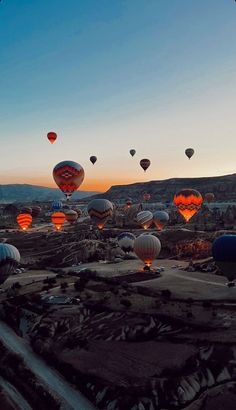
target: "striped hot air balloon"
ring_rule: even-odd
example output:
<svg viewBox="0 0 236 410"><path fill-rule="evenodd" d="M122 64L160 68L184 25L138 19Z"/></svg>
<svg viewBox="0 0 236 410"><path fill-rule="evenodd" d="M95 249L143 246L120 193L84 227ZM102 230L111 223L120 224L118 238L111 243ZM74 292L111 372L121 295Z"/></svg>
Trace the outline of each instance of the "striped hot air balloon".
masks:
<svg viewBox="0 0 236 410"><path fill-rule="evenodd" d="M159 254L161 249L161 243L159 239L153 235L149 234L143 234L134 240L134 251L138 257L140 259L144 262L147 267L150 267Z"/></svg>
<svg viewBox="0 0 236 410"><path fill-rule="evenodd" d="M77 221L78 217L78 216L77 212L73 210L70 210L65 213L65 218L68 223L73 224Z"/></svg>
<svg viewBox="0 0 236 410"><path fill-rule="evenodd" d="M17 217L16 219L18 224L23 231L26 231L31 224L32 222L32 216L30 214L24 213L20 213Z"/></svg>
<svg viewBox="0 0 236 410"><path fill-rule="evenodd" d="M162 230L169 220L169 214L165 211L161 211L157 210L153 215L153 221L157 229Z"/></svg>
<svg viewBox="0 0 236 410"><path fill-rule="evenodd" d="M0 284L2 284L12 272L20 262L20 254L17 248L12 245L3 243L1 243L0 246Z"/></svg>
<svg viewBox="0 0 236 410"><path fill-rule="evenodd" d="M63 192L67 199L69 199L73 193L79 188L82 183L84 179L84 171L83 167L79 164L75 162L71 161L62 161L55 166L53 170L53 177L56 183L61 190Z"/></svg>
<svg viewBox="0 0 236 410"><path fill-rule="evenodd" d="M33 206L32 209L32 217L38 217L41 211L41 207L39 206Z"/></svg>
<svg viewBox="0 0 236 410"><path fill-rule="evenodd" d="M132 252L134 248L135 235L129 232L124 232L120 234L119 235L117 239L119 245L122 250L126 253Z"/></svg>
<svg viewBox="0 0 236 410"><path fill-rule="evenodd" d="M137 214L137 218L136 219L138 224L142 226L143 229L147 229L152 225L153 221L153 216L152 212L148 211L142 211Z"/></svg>
<svg viewBox="0 0 236 410"><path fill-rule="evenodd" d="M103 229L104 226L107 220L112 216L113 212L113 205L109 200L103 199L93 199L88 205L87 210L90 217L92 221L96 226L99 229Z"/></svg>
<svg viewBox="0 0 236 410"><path fill-rule="evenodd" d="M65 214L62 212L54 212L51 216L51 220L53 224L54 224L57 230L60 230L65 221Z"/></svg>
<svg viewBox="0 0 236 410"><path fill-rule="evenodd" d="M57 137L57 134L54 132L48 132L47 137L48 139L51 143L52 144L56 141Z"/></svg>
<svg viewBox="0 0 236 410"><path fill-rule="evenodd" d="M201 195L197 190L191 189L184 189L180 191L174 196L174 203L180 213L184 218L187 223L199 210L203 201L203 199Z"/></svg>

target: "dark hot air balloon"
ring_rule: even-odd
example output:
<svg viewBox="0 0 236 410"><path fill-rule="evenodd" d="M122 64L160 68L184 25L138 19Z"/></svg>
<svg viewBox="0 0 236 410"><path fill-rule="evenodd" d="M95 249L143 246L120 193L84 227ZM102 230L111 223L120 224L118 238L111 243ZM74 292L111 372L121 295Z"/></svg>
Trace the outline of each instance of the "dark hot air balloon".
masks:
<svg viewBox="0 0 236 410"><path fill-rule="evenodd" d="M90 159L91 163L94 165L97 161L97 157L95 156L91 156Z"/></svg>
<svg viewBox="0 0 236 410"><path fill-rule="evenodd" d="M131 156L133 157L136 153L136 150L134 149L132 149L129 151Z"/></svg>
<svg viewBox="0 0 236 410"><path fill-rule="evenodd" d="M140 161L140 165L143 169L145 171L148 169L151 163L152 162L148 159L143 159Z"/></svg>
<svg viewBox="0 0 236 410"><path fill-rule="evenodd" d="M223 235L214 240L212 248L212 254L216 264L219 268L223 274L229 280L228 287L234 286L234 282L233 282L236 278L236 235Z"/></svg>
<svg viewBox="0 0 236 410"><path fill-rule="evenodd" d="M49 132L47 135L48 140L51 142L52 145L56 140L57 138L57 134L54 132Z"/></svg>
<svg viewBox="0 0 236 410"><path fill-rule="evenodd" d="M3 243L1 243L0 246L0 284L2 284L14 270L20 262L20 254L17 248L12 245Z"/></svg>
<svg viewBox="0 0 236 410"><path fill-rule="evenodd" d="M191 158L194 154L194 149L192 148L187 148L185 151L186 156L190 159L191 159Z"/></svg>

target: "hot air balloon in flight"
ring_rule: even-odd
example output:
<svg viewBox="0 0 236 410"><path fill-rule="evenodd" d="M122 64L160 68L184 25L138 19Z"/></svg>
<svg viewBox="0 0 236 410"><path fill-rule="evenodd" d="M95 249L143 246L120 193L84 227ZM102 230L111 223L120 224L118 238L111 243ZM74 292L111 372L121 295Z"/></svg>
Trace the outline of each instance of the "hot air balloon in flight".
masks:
<svg viewBox="0 0 236 410"><path fill-rule="evenodd" d="M194 154L194 149L192 148L187 148L185 151L186 156L190 159L191 159L191 158Z"/></svg>
<svg viewBox="0 0 236 410"><path fill-rule="evenodd" d="M72 210L70 210L66 212L65 215L66 221L70 223L70 224L74 224L77 220L78 219L78 215L76 211Z"/></svg>
<svg viewBox="0 0 236 410"><path fill-rule="evenodd" d="M215 197L214 193L206 193L204 199L209 203L213 202L215 198Z"/></svg>
<svg viewBox="0 0 236 410"><path fill-rule="evenodd" d="M51 220L53 224L54 224L57 230L60 230L65 221L65 214L62 212L54 212L51 216Z"/></svg>
<svg viewBox="0 0 236 410"><path fill-rule="evenodd" d="M134 149L132 149L129 151L131 156L133 157L136 153L136 150Z"/></svg>
<svg viewBox="0 0 236 410"><path fill-rule="evenodd" d="M162 230L165 226L169 220L169 214L165 211L161 211L157 210L159 211L154 212L153 217L153 221L157 229Z"/></svg>
<svg viewBox="0 0 236 410"><path fill-rule="evenodd" d="M68 200L74 192L79 188L82 183L84 179L84 171L83 167L79 164L75 162L71 161L62 161L55 166L53 170L53 177L56 183Z"/></svg>
<svg viewBox="0 0 236 410"><path fill-rule="evenodd" d="M63 207L63 203L60 201L55 200L55 202L54 200L51 207L52 211L57 212L55 211L60 211Z"/></svg>
<svg viewBox="0 0 236 410"><path fill-rule="evenodd" d="M91 163L94 165L97 161L97 157L95 156L91 156L90 159Z"/></svg>
<svg viewBox="0 0 236 410"><path fill-rule="evenodd" d="M149 193L145 192L143 195L144 202L145 200L146 202L150 200L151 196Z"/></svg>
<svg viewBox="0 0 236 410"><path fill-rule="evenodd" d="M142 211L138 213L136 219L138 224L142 226L142 228L146 230L147 229L152 225L153 221L153 216L152 212L148 211Z"/></svg>
<svg viewBox="0 0 236 410"><path fill-rule="evenodd" d="M141 160L140 161L140 165L143 169L145 173L146 171L149 167L151 163L152 162L148 159L143 159Z"/></svg>
<svg viewBox="0 0 236 410"><path fill-rule="evenodd" d="M228 286L230 287L235 285L233 281L236 279L236 235L223 235L214 240L212 248L212 254L216 264L225 277L229 280Z"/></svg>
<svg viewBox="0 0 236 410"><path fill-rule="evenodd" d="M32 209L32 217L37 217L39 216L41 211L41 207L39 206L33 206Z"/></svg>
<svg viewBox="0 0 236 410"><path fill-rule="evenodd" d="M32 222L32 216L30 214L24 213L20 213L17 217L16 219L18 224L23 231L26 231L31 224Z"/></svg>
<svg viewBox="0 0 236 410"><path fill-rule="evenodd" d="M145 263L146 267L150 268L150 267L159 254L161 250L161 243L159 239L153 235L149 234L143 234L134 240L134 251L135 253L138 257L140 259Z"/></svg>
<svg viewBox="0 0 236 410"><path fill-rule="evenodd" d="M131 198L127 198L126 201L126 206L128 209L132 206L133 202Z"/></svg>
<svg viewBox="0 0 236 410"><path fill-rule="evenodd" d="M118 243L121 249L126 253L132 252L134 248L135 235L129 232L124 232L120 234L119 234L117 239L118 241Z"/></svg>
<svg viewBox="0 0 236 410"><path fill-rule="evenodd" d="M199 210L203 201L203 199L201 195L197 190L191 189L183 189L177 193L174 197L174 203L180 213L184 218L187 223Z"/></svg>
<svg viewBox="0 0 236 410"><path fill-rule="evenodd" d="M14 270L20 262L20 254L17 248L12 245L3 243L1 243L0 246L0 284L2 284Z"/></svg>
<svg viewBox="0 0 236 410"><path fill-rule="evenodd" d="M54 132L49 132L47 135L48 140L51 142L52 145L56 140L57 138L57 134Z"/></svg>
<svg viewBox="0 0 236 410"><path fill-rule="evenodd" d="M107 220L112 216L113 212L113 205L109 200L105 199L93 199L88 205L87 210L90 217L92 221L96 226L99 229L103 229L104 226Z"/></svg>

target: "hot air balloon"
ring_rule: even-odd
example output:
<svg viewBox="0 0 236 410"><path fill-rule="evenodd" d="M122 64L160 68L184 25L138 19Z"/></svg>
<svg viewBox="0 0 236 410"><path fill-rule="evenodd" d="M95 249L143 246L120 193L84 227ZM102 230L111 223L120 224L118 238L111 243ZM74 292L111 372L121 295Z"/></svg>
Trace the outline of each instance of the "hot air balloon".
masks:
<svg viewBox="0 0 236 410"><path fill-rule="evenodd" d="M77 212L73 210L70 210L65 213L65 217L68 223L69 222L70 224L74 224L77 221L78 217L78 216Z"/></svg>
<svg viewBox="0 0 236 410"><path fill-rule="evenodd" d="M212 254L216 264L219 268L223 274L229 280L228 287L234 286L234 281L236 277L236 235L223 235L214 240L212 248Z"/></svg>
<svg viewBox="0 0 236 410"><path fill-rule="evenodd" d="M3 243L1 243L0 246L0 284L2 284L14 270L19 263L20 261L20 254L17 248L12 245Z"/></svg>
<svg viewBox="0 0 236 410"><path fill-rule="evenodd" d="M212 193L207 193L206 192L205 197L204 199L209 203L213 202L215 198L215 195Z"/></svg>
<svg viewBox="0 0 236 410"><path fill-rule="evenodd" d="M96 156L92 156L91 155L90 160L93 165L96 163L97 159L97 157Z"/></svg>
<svg viewBox="0 0 236 410"><path fill-rule="evenodd" d="M122 232L124 233L119 234L117 239L118 241L118 243L121 249L126 253L132 252L134 248L134 245L135 235L131 233L127 232Z"/></svg>
<svg viewBox="0 0 236 410"><path fill-rule="evenodd" d="M143 234L134 240L134 251L138 258L142 260L148 268L151 266L155 258L159 255L161 248L161 243L159 239L153 235L149 234Z"/></svg>
<svg viewBox="0 0 236 410"><path fill-rule="evenodd" d="M32 209L32 217L38 217L41 211L41 207L39 206L33 206Z"/></svg>
<svg viewBox="0 0 236 410"><path fill-rule="evenodd" d="M153 221L153 216L152 212L148 211L142 211L137 214L137 218L136 219L138 224L142 226L145 230L149 228L152 225Z"/></svg>
<svg viewBox="0 0 236 410"><path fill-rule="evenodd" d="M129 208L131 207L133 202L131 198L127 198L126 201L126 207Z"/></svg>
<svg viewBox="0 0 236 410"><path fill-rule="evenodd" d="M63 203L60 201L55 200L55 202L54 200L51 207L52 211L60 211L63 207Z"/></svg>
<svg viewBox="0 0 236 410"><path fill-rule="evenodd" d="M145 192L143 195L144 202L145 200L146 202L150 200L151 196L149 193Z"/></svg>
<svg viewBox="0 0 236 410"><path fill-rule="evenodd" d="M25 214L21 213L17 216L17 222L19 226L20 226L23 231L26 231L32 222L32 216L30 214L24 213Z"/></svg>
<svg viewBox="0 0 236 410"><path fill-rule="evenodd" d="M142 167L145 172L146 172L146 171L149 167L151 163L152 162L148 159L142 159L140 162L140 166Z"/></svg>
<svg viewBox="0 0 236 410"><path fill-rule="evenodd" d="M194 154L194 149L192 148L187 148L185 151L186 156L190 159Z"/></svg>
<svg viewBox="0 0 236 410"><path fill-rule="evenodd" d="M157 229L162 230L169 220L169 215L168 213L164 211L159 211L158 209L153 215L153 221Z"/></svg>
<svg viewBox="0 0 236 410"><path fill-rule="evenodd" d="M129 151L131 156L133 157L136 153L136 150L134 149L132 149Z"/></svg>
<svg viewBox="0 0 236 410"><path fill-rule="evenodd" d="M113 207L112 203L108 200L104 199L93 199L88 205L87 210L90 217L92 221L96 226L99 229L103 229L104 226L107 220L112 216L113 212Z"/></svg>
<svg viewBox="0 0 236 410"><path fill-rule="evenodd" d="M51 220L53 224L54 224L57 230L60 230L65 221L65 214L62 212L54 212L51 216Z"/></svg>
<svg viewBox="0 0 236 410"><path fill-rule="evenodd" d="M47 135L48 140L51 142L52 145L56 140L57 138L57 134L54 132L49 132Z"/></svg>
<svg viewBox="0 0 236 410"><path fill-rule="evenodd" d="M30 207L24 206L26 207L24 207L20 209L20 213L27 214L32 214L32 208Z"/></svg>
<svg viewBox="0 0 236 410"><path fill-rule="evenodd" d="M174 196L174 203L180 213L184 218L187 223L199 210L203 201L203 199L201 195L197 190L191 189L184 189L180 191Z"/></svg>
<svg viewBox="0 0 236 410"><path fill-rule="evenodd" d="M61 190L63 192L67 199L69 199L73 193L75 191L79 188L82 183L84 179L84 170L81 165L75 162L71 161L62 161L55 166L53 170L53 177L56 183Z"/></svg>
<svg viewBox="0 0 236 410"><path fill-rule="evenodd" d="M75 210L77 213L79 219L82 215L82 210L79 208L75 209Z"/></svg>

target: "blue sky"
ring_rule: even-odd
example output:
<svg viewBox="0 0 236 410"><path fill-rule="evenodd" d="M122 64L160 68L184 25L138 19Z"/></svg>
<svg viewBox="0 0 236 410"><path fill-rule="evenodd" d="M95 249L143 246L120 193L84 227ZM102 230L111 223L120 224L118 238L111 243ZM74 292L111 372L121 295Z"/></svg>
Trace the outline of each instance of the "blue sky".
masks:
<svg viewBox="0 0 236 410"><path fill-rule="evenodd" d="M57 0L2 0L0 8L0 136L2 151L0 166L0 183L21 182L53 185L51 174L53 166L58 162L65 159L75 160L84 166L86 174L85 181L81 189L104 189L112 184L181 176L198 176L217 175L235 172L236 126L235 116L236 98L236 3L232 0ZM153 163L145 175L137 162L147 156ZM47 132L52 130L58 132L58 140L52 147L46 139ZM182 154L187 146L195 147L196 154L190 162ZM98 155L98 163L93 168L88 159L90 155ZM129 148L136 148L137 156L132 160L128 154Z"/></svg>

